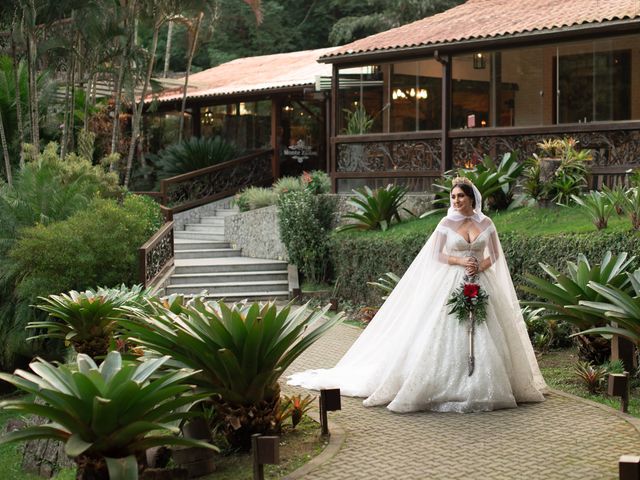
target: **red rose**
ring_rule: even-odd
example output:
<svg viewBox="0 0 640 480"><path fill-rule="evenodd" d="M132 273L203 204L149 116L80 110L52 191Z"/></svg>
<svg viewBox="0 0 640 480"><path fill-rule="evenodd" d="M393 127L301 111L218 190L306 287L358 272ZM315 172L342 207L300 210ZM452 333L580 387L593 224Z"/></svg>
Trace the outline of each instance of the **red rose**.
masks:
<svg viewBox="0 0 640 480"><path fill-rule="evenodd" d="M470 284L470 283L464 285L463 292L464 296L468 298L473 298L477 297L479 293L480 287L478 284Z"/></svg>

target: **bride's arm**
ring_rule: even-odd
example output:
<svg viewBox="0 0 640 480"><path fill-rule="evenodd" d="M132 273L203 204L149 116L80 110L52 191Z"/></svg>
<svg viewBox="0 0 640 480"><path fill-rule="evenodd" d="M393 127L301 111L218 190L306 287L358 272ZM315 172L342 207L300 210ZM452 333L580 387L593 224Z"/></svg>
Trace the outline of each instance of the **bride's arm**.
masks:
<svg viewBox="0 0 640 480"><path fill-rule="evenodd" d="M500 250L498 240L497 233L494 226L491 226L492 230L489 235L488 250L489 255L481 260L479 263L478 271L482 272L486 270L492 266L498 258Z"/></svg>

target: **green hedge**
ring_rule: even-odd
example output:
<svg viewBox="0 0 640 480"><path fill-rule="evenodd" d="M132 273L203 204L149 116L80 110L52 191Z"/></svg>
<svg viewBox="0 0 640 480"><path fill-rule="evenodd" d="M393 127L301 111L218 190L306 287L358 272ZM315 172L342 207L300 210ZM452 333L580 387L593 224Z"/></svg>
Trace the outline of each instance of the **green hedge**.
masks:
<svg viewBox="0 0 640 480"><path fill-rule="evenodd" d="M380 294L367 285L368 281L376 280L383 273L392 271L398 274L403 274L429 237L431 232L422 233L408 232L400 237L385 237L366 235L351 236L342 234L335 234L331 237L330 254L335 278L338 282L337 293L339 298L358 304L380 304ZM633 255L640 254L640 235L631 231L606 233L594 231L590 233L545 235L530 235L520 232L511 232L500 235L501 242L516 287L524 282L523 275L529 273L544 275L537 263L544 262L564 271L566 260L575 260L579 253L584 253L590 262L597 263L608 249L615 253L626 251ZM637 259L634 269L640 265ZM525 296L518 291L520 298Z"/></svg>

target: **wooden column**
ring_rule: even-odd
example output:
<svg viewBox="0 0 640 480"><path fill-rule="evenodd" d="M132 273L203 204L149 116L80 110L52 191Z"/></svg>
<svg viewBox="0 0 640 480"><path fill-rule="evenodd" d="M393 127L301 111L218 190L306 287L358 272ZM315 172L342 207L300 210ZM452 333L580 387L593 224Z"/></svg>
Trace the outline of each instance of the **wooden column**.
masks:
<svg viewBox="0 0 640 480"><path fill-rule="evenodd" d="M328 150L330 166L329 173L331 178L332 188L332 193L337 193L337 184L335 176L336 168L336 145L331 140L335 138L337 129L337 124L339 119L337 110L339 90L339 83L338 68L334 63L332 74L330 108L328 114L330 119L329 140L329 146Z"/></svg>
<svg viewBox="0 0 640 480"><path fill-rule="evenodd" d="M273 96L272 98L271 113L271 145L273 149L272 160L272 174L274 183L279 178L280 170L280 143L282 139L281 130L281 98Z"/></svg>
<svg viewBox="0 0 640 480"><path fill-rule="evenodd" d="M451 117L451 75L452 71L451 66L451 59L450 55L442 55L436 50L433 57L442 64L442 84L441 129L441 171L442 173L453 168L452 140L449 136Z"/></svg>

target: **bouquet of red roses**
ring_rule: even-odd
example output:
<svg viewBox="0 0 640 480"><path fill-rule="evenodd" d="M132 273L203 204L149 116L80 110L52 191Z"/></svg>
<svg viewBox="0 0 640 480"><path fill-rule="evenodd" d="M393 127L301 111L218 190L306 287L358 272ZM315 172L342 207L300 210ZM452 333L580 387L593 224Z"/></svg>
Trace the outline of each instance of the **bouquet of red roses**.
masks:
<svg viewBox="0 0 640 480"><path fill-rule="evenodd" d="M477 283L464 281L460 287L453 292L447 303L450 307L449 314L454 314L459 321L463 322L472 318L477 323L481 323L486 320L486 307L489 296Z"/></svg>

